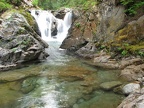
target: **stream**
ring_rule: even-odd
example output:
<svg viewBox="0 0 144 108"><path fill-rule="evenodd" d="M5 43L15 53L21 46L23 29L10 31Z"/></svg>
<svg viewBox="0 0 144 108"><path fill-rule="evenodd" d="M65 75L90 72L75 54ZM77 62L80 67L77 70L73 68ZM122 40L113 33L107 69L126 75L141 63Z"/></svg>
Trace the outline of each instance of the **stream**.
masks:
<svg viewBox="0 0 144 108"><path fill-rule="evenodd" d="M124 98L124 96L116 94L110 91L105 91L101 90L99 86L102 82L106 82L110 81L121 80L118 78L119 72L118 70L105 70L94 67L87 65L84 61L72 56L66 54L65 50L60 50L57 46L61 43L52 41L54 42L49 42L50 48L46 49L51 56L48 57L47 60L41 63L37 64L34 63L24 68L9 71L0 73L1 79L3 77L11 80L10 82L0 83L0 108L116 108ZM18 74L20 73L26 76L21 79L12 81L12 77L14 79L22 76Z"/></svg>
<svg viewBox="0 0 144 108"><path fill-rule="evenodd" d="M45 11L40 13L35 14L34 10L33 15L37 21L39 28L42 27L40 30L42 35L42 39L46 41L49 45L49 49L45 49L50 56L45 60L39 63L26 64L26 67L21 68L4 72L0 72L0 108L116 108L121 102L125 97L125 96L117 94L111 91L104 91L100 88L100 84L104 82L115 81L121 81L119 78L120 70L108 70L97 68L93 66L88 65L85 61L77 57L70 55L68 55L66 51L62 49L58 49L64 39L71 24L70 18L71 14L69 11L64 20L57 19L50 14ZM53 25L53 21L56 21L58 26L57 28L58 32L56 38L51 38L51 29ZM50 42L45 40L50 39ZM42 23L38 23L39 20Z"/></svg>

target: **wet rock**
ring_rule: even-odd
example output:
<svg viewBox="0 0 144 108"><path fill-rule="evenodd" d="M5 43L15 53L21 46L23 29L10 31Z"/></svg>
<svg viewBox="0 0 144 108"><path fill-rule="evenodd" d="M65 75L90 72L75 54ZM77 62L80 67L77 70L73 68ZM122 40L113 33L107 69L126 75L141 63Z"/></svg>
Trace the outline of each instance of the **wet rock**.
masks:
<svg viewBox="0 0 144 108"><path fill-rule="evenodd" d="M139 64L141 65L132 65L128 66L124 69L121 71L121 75L120 76L124 79L128 80L129 81L137 80L138 78L142 78L144 75L144 64Z"/></svg>
<svg viewBox="0 0 144 108"><path fill-rule="evenodd" d="M5 72L1 74L0 78L0 82L4 82L15 81L26 77L26 75L22 73L7 73Z"/></svg>
<svg viewBox="0 0 144 108"><path fill-rule="evenodd" d="M131 93L127 98L125 98L122 102L117 108L143 108L144 106L144 88L142 88L142 89L136 92Z"/></svg>
<svg viewBox="0 0 144 108"><path fill-rule="evenodd" d="M9 88L12 90L19 91L21 88L21 82L20 81L18 82L10 82L9 84Z"/></svg>
<svg viewBox="0 0 144 108"><path fill-rule="evenodd" d="M136 83L128 83L130 84L126 84L122 89L124 94L129 94L133 92L136 92L138 90L139 92L140 88L140 85Z"/></svg>
<svg viewBox="0 0 144 108"><path fill-rule="evenodd" d="M94 62L90 63L89 64L94 66L103 68L108 69L119 69L119 64L115 59L111 59L111 56L105 52L101 51L100 53L94 54L93 55L93 61Z"/></svg>
<svg viewBox="0 0 144 108"><path fill-rule="evenodd" d="M105 90L111 90L116 87L121 85L123 84L119 81L110 81L112 82L107 82L100 84L100 87Z"/></svg>
<svg viewBox="0 0 144 108"><path fill-rule="evenodd" d="M124 85L120 85L122 86L115 87L113 90L114 92L120 94L124 94L122 90L122 89Z"/></svg>
<svg viewBox="0 0 144 108"><path fill-rule="evenodd" d="M95 47L92 43L88 43L88 44L81 48L77 51L76 52L77 55L85 58L93 58L94 57Z"/></svg>

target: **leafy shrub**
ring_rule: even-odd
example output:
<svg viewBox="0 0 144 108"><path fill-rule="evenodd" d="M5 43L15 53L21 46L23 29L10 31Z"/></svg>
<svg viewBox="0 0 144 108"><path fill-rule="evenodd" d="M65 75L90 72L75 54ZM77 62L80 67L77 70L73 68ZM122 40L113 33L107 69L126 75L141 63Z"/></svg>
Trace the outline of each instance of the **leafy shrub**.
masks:
<svg viewBox="0 0 144 108"><path fill-rule="evenodd" d="M37 6L39 1L40 0L32 0L32 2L33 6Z"/></svg>
<svg viewBox="0 0 144 108"><path fill-rule="evenodd" d="M0 12L2 12L12 7L11 5L3 1L1 1L0 4Z"/></svg>
<svg viewBox="0 0 144 108"><path fill-rule="evenodd" d="M143 6L144 6L144 1L142 0L119 0L121 1L121 5L122 3L126 8L125 13L129 15L135 15L136 14L138 9Z"/></svg>
<svg viewBox="0 0 144 108"><path fill-rule="evenodd" d="M37 5L42 8L45 9L57 9L63 7L81 7L85 9L88 9L93 6L99 3L101 0L33 0L33 5Z"/></svg>

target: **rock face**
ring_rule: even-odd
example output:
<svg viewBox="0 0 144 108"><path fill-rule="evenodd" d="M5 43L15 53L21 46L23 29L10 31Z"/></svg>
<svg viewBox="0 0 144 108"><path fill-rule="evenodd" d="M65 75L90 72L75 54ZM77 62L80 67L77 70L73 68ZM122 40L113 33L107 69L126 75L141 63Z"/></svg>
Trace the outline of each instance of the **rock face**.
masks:
<svg viewBox="0 0 144 108"><path fill-rule="evenodd" d="M68 49L74 51L78 50L80 48L85 45L90 41L92 41L94 34L95 36L96 26L96 21L95 17L96 17L94 12L90 11L89 12L82 10L73 10L73 22L70 30L69 31L68 37L65 39L61 46L61 48Z"/></svg>
<svg viewBox="0 0 144 108"><path fill-rule="evenodd" d="M16 63L20 63L33 60L40 59L38 60L43 59L49 55L45 53L45 48L48 47L47 43L44 42L34 30L32 26L31 26L23 15L19 13L11 13L13 14L8 14L8 18L7 15L2 20L0 31L0 60L1 64L5 65L10 64Z"/></svg>
<svg viewBox="0 0 144 108"><path fill-rule="evenodd" d="M102 0L101 2L90 10L87 11L83 10L73 10L73 23L69 32L68 36L64 41L61 46L61 48L67 49L70 51L74 51L78 55L83 57L90 58L94 57L94 55L93 54L98 52L98 51L102 49L107 49L105 50L117 53L116 54L112 56L118 56L116 55L124 54L124 52L128 52L132 54L136 54L139 52L140 55L143 55L144 44L143 43L144 34L143 30L144 26L144 16L140 15L139 18L135 18L135 20L126 16L124 12L124 7L120 4L120 0L113 0L105 1L107 0Z"/></svg>
<svg viewBox="0 0 144 108"><path fill-rule="evenodd" d="M98 23L100 24L98 24L96 33L95 38L96 41L109 42L107 41L113 40L114 36L115 36L115 32L116 32L122 27L124 19L124 7L120 6L122 5L117 5L117 0L103 0L98 6L95 10L97 13L97 17L99 22Z"/></svg>
<svg viewBox="0 0 144 108"><path fill-rule="evenodd" d="M94 7L93 8L93 9L89 11L77 10L73 10L74 15L73 19L73 23L71 29L70 29L68 38L64 41L61 47L64 48L71 50L77 50L82 47L86 45L89 42L97 42L98 44L102 42L107 42L113 40L115 33L116 32L122 27L124 19L124 8L121 6L120 5L116 6L117 2L116 0L108 0L110 1L103 0L98 6ZM86 49L85 53L87 51ZM95 45L94 46L95 48Z"/></svg>

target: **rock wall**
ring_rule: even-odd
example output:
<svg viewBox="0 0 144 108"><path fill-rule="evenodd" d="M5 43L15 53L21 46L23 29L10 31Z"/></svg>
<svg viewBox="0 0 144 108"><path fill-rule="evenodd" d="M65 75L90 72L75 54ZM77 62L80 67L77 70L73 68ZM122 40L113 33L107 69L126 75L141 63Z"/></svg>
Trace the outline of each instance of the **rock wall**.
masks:
<svg viewBox="0 0 144 108"><path fill-rule="evenodd" d="M73 23L71 29L69 30L69 34L67 38L66 38L60 48L64 48L75 52L79 55L85 57L84 53L91 52L92 50L94 54L95 53L100 50L105 48L108 51L114 52L118 54L122 54L125 52L131 54L136 54L137 52L141 52L141 56L144 52L144 43L143 45L144 37L143 29L144 27L143 16L144 14L142 10L141 13L135 16L139 16L137 17L131 17L127 16L124 12L125 8L121 5L119 0L112 0L106 1L108 0L103 0L97 5L89 10L83 10L81 9L77 10L73 9Z"/></svg>
<svg viewBox="0 0 144 108"><path fill-rule="evenodd" d="M95 18L96 17L94 12L93 11L77 10L73 10L73 22L71 28L70 28L68 36L64 41L61 46L61 48L67 49L75 51L82 47L82 46L87 45L85 44L93 40L94 35L95 37L96 26L96 22L97 22Z"/></svg>

